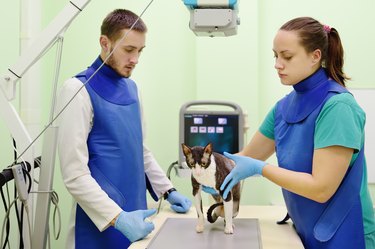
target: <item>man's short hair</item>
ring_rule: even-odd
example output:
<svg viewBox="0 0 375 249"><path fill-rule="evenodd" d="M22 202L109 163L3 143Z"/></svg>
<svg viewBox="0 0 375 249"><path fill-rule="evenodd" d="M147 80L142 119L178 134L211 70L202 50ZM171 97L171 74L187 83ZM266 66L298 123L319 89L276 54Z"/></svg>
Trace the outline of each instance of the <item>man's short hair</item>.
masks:
<svg viewBox="0 0 375 249"><path fill-rule="evenodd" d="M108 14L103 21L101 27L101 34L106 36L113 41L119 39L122 34L121 30L130 29L134 24L133 30L143 33L147 32L147 28L145 24L139 16L132 12L128 10L124 9L116 9Z"/></svg>

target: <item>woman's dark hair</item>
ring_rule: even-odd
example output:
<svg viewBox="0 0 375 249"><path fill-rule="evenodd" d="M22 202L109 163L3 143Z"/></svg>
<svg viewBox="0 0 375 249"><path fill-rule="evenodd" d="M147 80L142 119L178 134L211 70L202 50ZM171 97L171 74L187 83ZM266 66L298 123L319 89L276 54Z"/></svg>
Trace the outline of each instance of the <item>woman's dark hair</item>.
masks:
<svg viewBox="0 0 375 249"><path fill-rule="evenodd" d="M128 10L124 9L116 9L107 15L103 21L101 28L101 35L105 35L111 40L115 41L115 40L119 39L122 34L121 31L125 29L129 29L133 26L133 30L143 33L147 32L147 28L145 24L139 16L132 12Z"/></svg>
<svg viewBox="0 0 375 249"><path fill-rule="evenodd" d="M345 81L350 79L343 73L344 57L344 53L342 44L337 30L326 25L323 25L316 20L310 17L300 17L291 20L284 24L279 30L292 31L296 31L300 38L300 42L307 52L312 52L317 49L320 49L322 53L322 64L326 69L329 76L340 84L345 86Z"/></svg>

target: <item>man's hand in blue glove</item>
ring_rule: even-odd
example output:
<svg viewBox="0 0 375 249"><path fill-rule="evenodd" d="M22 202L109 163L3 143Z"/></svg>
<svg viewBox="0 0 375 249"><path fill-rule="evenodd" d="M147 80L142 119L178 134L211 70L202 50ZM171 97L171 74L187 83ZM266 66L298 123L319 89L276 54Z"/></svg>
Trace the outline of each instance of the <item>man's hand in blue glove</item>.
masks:
<svg viewBox="0 0 375 249"><path fill-rule="evenodd" d="M171 205L171 209L178 213L185 213L190 209L192 202L186 197L182 195L176 191L172 191L174 192L169 193L167 199L167 200Z"/></svg>
<svg viewBox="0 0 375 249"><path fill-rule="evenodd" d="M144 220L156 213L156 209L151 209L149 210L138 210L130 212L122 211L115 221L114 227L121 232L132 242L142 239L154 230L154 223L150 222Z"/></svg>
<svg viewBox="0 0 375 249"><path fill-rule="evenodd" d="M246 178L255 175L262 175L263 167L267 164L266 162L251 158L251 157L235 155L229 154L231 153L224 152L224 155L235 162L236 166L232 170L226 177L219 190L224 190L223 197L225 200L229 192L237 183Z"/></svg>
<svg viewBox="0 0 375 249"><path fill-rule="evenodd" d="M211 187L210 187L203 185L202 186L202 191L203 191L209 194L214 195L219 195L218 191Z"/></svg>

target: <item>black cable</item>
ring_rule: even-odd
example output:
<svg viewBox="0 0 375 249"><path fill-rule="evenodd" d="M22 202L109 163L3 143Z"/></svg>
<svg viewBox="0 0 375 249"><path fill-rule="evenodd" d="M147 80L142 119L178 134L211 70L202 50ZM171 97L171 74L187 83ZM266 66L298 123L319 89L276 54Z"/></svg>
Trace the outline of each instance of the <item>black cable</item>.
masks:
<svg viewBox="0 0 375 249"><path fill-rule="evenodd" d="M10 223L9 219L7 220L6 229L7 230L6 237L4 243L2 247L2 249L6 249L6 246L9 242L9 235L10 227ZM6 212L8 211L8 207L6 201L3 190L3 188L0 188L1 190L1 194L4 206Z"/></svg>
<svg viewBox="0 0 375 249"><path fill-rule="evenodd" d="M22 226L23 220L22 222L23 216L23 203L21 206L21 218L19 213L18 210L17 200L14 204L16 216L18 228L19 228L20 237L20 241L19 246L20 244L20 249L23 249L23 237L22 230L23 224ZM17 190L15 184L14 187L14 198L17 198Z"/></svg>
<svg viewBox="0 0 375 249"><path fill-rule="evenodd" d="M25 181L26 183L26 177L27 175L28 185L28 192L29 194L31 190L32 182L31 175L30 175L28 167L29 169L30 167L24 165L24 163L22 163L22 170L24 175ZM28 163L25 164L29 165Z"/></svg>
<svg viewBox="0 0 375 249"><path fill-rule="evenodd" d="M18 211L17 201L16 203L15 201L15 206L17 222L19 230L20 238L19 244L19 248L22 249L24 248L23 237L23 232L22 234L23 226L23 204L21 204L21 217Z"/></svg>
<svg viewBox="0 0 375 249"><path fill-rule="evenodd" d="M23 229L24 211L24 205L22 202L21 209L21 219L19 224L20 232L20 249L24 249L23 232L22 233ZM25 182L26 180L26 176L27 176L29 184L28 185L28 193L30 193L31 189L32 182L30 172L29 174L28 168L30 168L30 167L26 167L29 165L27 162L27 166L23 163L22 164L22 170L24 174Z"/></svg>
<svg viewBox="0 0 375 249"><path fill-rule="evenodd" d="M13 179L13 174L11 169L10 168L6 168L1 172L0 173L0 187L2 187L9 181Z"/></svg>
<svg viewBox="0 0 375 249"><path fill-rule="evenodd" d="M23 232L23 227L24 211L24 205L22 202L21 207L21 217L19 229L20 231L20 247L18 248L23 249L24 249L23 233L22 230Z"/></svg>
<svg viewBox="0 0 375 249"><path fill-rule="evenodd" d="M17 159L17 151L18 150L14 149L14 161L18 160ZM14 138L13 139L13 147L16 148L18 148L16 146L16 142Z"/></svg>
<svg viewBox="0 0 375 249"><path fill-rule="evenodd" d="M20 238L19 244L19 248L22 249L24 248L23 237L23 204L21 204L21 218L18 210L17 200L15 203L15 210L17 222L19 230ZM17 153L17 145L15 139L13 138L14 157L14 161L16 165L17 163L16 161L18 156ZM16 185L14 185L14 198L18 197L17 196L17 192ZM22 169L24 168L22 162Z"/></svg>
<svg viewBox="0 0 375 249"><path fill-rule="evenodd" d="M0 189L3 202L3 203L5 210L6 212L8 208L7 205L3 190L2 188Z"/></svg>

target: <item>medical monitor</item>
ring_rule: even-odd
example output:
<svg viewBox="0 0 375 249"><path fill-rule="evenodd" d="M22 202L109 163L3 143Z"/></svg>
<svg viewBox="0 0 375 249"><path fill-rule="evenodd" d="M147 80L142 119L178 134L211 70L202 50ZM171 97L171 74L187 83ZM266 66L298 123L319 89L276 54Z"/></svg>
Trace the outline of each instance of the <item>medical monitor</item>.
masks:
<svg viewBox="0 0 375 249"><path fill-rule="evenodd" d="M207 101L196 101L187 103L181 107L180 111L179 158L179 164L180 170L179 175L183 174L181 171L188 170L182 150L181 145L183 143L191 147L196 146L205 146L209 143L212 143L214 151L223 154L223 152L236 153L242 149L243 145L243 116L242 109L236 104L229 102ZM188 174L191 172L185 172Z"/></svg>

